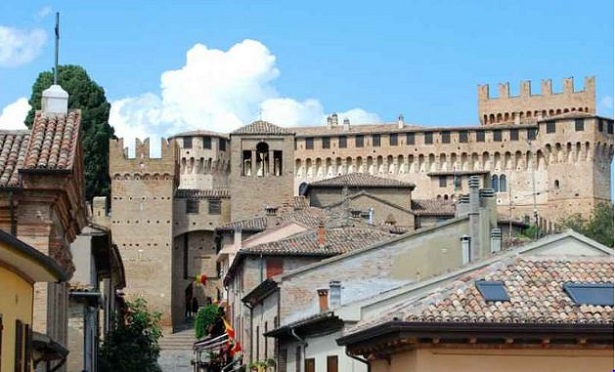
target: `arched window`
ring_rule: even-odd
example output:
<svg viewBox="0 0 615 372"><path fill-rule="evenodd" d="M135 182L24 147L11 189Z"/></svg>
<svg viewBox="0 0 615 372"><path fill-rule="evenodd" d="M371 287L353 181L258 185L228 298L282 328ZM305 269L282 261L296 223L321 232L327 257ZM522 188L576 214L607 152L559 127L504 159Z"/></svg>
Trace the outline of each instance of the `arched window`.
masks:
<svg viewBox="0 0 615 372"><path fill-rule="evenodd" d="M560 187L560 184L559 180L555 180L554 185L554 187L557 191Z"/></svg>
<svg viewBox="0 0 615 372"><path fill-rule="evenodd" d="M497 175L493 175L492 178L491 183L491 187L496 193L499 189L499 179Z"/></svg>
<svg viewBox="0 0 615 372"><path fill-rule="evenodd" d="M507 183L506 176L504 175L500 175L499 180L499 190L500 192L504 192L507 191Z"/></svg>
<svg viewBox="0 0 615 372"><path fill-rule="evenodd" d="M269 148L268 144L264 142L259 142L256 147L256 160L257 168L256 172L258 177L268 176L269 170Z"/></svg>

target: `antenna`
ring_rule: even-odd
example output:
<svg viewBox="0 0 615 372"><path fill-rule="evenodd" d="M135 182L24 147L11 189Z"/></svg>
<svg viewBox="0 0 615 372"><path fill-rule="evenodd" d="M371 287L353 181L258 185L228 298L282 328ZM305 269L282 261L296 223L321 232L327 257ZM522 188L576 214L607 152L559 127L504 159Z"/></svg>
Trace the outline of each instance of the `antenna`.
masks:
<svg viewBox="0 0 615 372"><path fill-rule="evenodd" d="M59 12L56 12L56 16L55 35L55 54L54 75L54 85L58 85L58 68L59 46Z"/></svg>

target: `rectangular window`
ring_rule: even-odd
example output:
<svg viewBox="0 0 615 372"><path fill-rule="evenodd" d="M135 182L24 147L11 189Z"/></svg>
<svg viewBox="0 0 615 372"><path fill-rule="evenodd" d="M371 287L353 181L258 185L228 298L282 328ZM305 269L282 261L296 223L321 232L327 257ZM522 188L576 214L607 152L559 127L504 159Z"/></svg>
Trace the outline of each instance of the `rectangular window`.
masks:
<svg viewBox="0 0 615 372"><path fill-rule="evenodd" d="M476 280L475 284L477 288L485 300L486 301L510 301L509 297L502 281L492 281Z"/></svg>
<svg viewBox="0 0 615 372"><path fill-rule="evenodd" d="M468 132L466 131L460 131L459 134L459 143L467 143L468 141Z"/></svg>
<svg viewBox="0 0 615 372"><path fill-rule="evenodd" d="M242 172L242 176L251 176L252 172L251 165L251 158L252 154L250 150L244 150L243 153Z"/></svg>
<svg viewBox="0 0 615 372"><path fill-rule="evenodd" d="M555 133L555 122L553 121L549 121L547 122L546 123L546 132L549 133Z"/></svg>
<svg viewBox="0 0 615 372"><path fill-rule="evenodd" d="M607 133L612 135L613 133L613 122L608 122L607 131Z"/></svg>
<svg viewBox="0 0 615 372"><path fill-rule="evenodd" d="M394 133L389 135L389 142L390 146L397 146L398 144L398 134Z"/></svg>
<svg viewBox="0 0 615 372"><path fill-rule="evenodd" d="M302 358L302 351L301 346L297 346L296 348L295 357L295 364L296 372L301 372Z"/></svg>
<svg viewBox="0 0 615 372"><path fill-rule="evenodd" d="M310 358L305 360L305 372L315 372L315 360L314 358Z"/></svg>
<svg viewBox="0 0 615 372"><path fill-rule="evenodd" d="M208 213L211 215L220 215L221 213L221 200L219 199L209 199L208 204Z"/></svg>
<svg viewBox="0 0 615 372"><path fill-rule="evenodd" d="M424 143L427 144L433 144L433 133L431 132L425 132L424 135Z"/></svg>
<svg viewBox="0 0 615 372"><path fill-rule="evenodd" d="M534 128L530 128L528 129L527 130L527 136L528 140L535 140L536 138L536 134L537 130Z"/></svg>
<svg viewBox="0 0 615 372"><path fill-rule="evenodd" d="M475 132L476 136L476 142L484 142L485 140L485 132L483 131L477 131Z"/></svg>
<svg viewBox="0 0 615 372"><path fill-rule="evenodd" d="M218 150L221 151L226 151L226 139L220 138L219 141L219 146Z"/></svg>
<svg viewBox="0 0 615 372"><path fill-rule="evenodd" d="M442 143L445 144L449 144L451 141L450 136L450 132L442 132L441 135L442 139Z"/></svg>
<svg viewBox="0 0 615 372"><path fill-rule="evenodd" d="M406 138L406 144L409 145L414 145L415 143L415 133L407 133Z"/></svg>
<svg viewBox="0 0 615 372"><path fill-rule="evenodd" d="M313 137L309 137L305 139L305 146L306 150L310 150L314 149L314 139Z"/></svg>
<svg viewBox="0 0 615 372"><path fill-rule="evenodd" d="M604 130L604 125L602 124L604 124L602 120L597 120L598 122L598 130L599 132L603 132Z"/></svg>
<svg viewBox="0 0 615 372"><path fill-rule="evenodd" d="M204 136L203 138L202 136L203 148L204 149L210 149L212 148L212 144L211 137L209 136Z"/></svg>
<svg viewBox="0 0 615 372"><path fill-rule="evenodd" d="M381 145L381 135L379 134L376 134L372 135L372 143L373 147L380 147Z"/></svg>
<svg viewBox="0 0 615 372"><path fill-rule="evenodd" d="M276 275L283 273L283 262L282 258L276 257L270 257L266 259L266 275L267 279L268 279Z"/></svg>
<svg viewBox="0 0 615 372"><path fill-rule="evenodd" d="M198 214L199 212L199 200L197 199L187 199L186 202L186 213L189 214Z"/></svg>
<svg viewBox="0 0 615 372"><path fill-rule="evenodd" d="M192 147L192 137L184 137L183 139L184 149L191 149Z"/></svg>
<svg viewBox="0 0 615 372"><path fill-rule="evenodd" d="M329 149L330 147L330 137L323 137L322 140L322 149Z"/></svg>
<svg viewBox="0 0 615 372"><path fill-rule="evenodd" d="M355 138L355 147L359 148L364 147L364 136L362 135L356 135Z"/></svg>
<svg viewBox="0 0 615 372"><path fill-rule="evenodd" d="M575 119L575 131L584 131L584 120L582 119Z"/></svg>
<svg viewBox="0 0 615 372"><path fill-rule="evenodd" d="M501 130L494 130L493 133L493 141L496 142L501 142L502 140L502 134Z"/></svg>
<svg viewBox="0 0 615 372"><path fill-rule="evenodd" d="M439 176L439 187L443 188L447 187L447 177L445 176Z"/></svg>
<svg viewBox="0 0 615 372"><path fill-rule="evenodd" d="M283 171L283 162L282 151L277 151L277 150L273 152L274 160L274 175L277 176L281 176Z"/></svg>
<svg viewBox="0 0 615 372"><path fill-rule="evenodd" d="M338 147L341 148L347 148L347 137L345 136L341 136L339 137L338 138Z"/></svg>
<svg viewBox="0 0 615 372"><path fill-rule="evenodd" d="M563 289L574 302L576 305L582 305L613 306L614 292L613 283L575 283L572 282L564 284Z"/></svg>
<svg viewBox="0 0 615 372"><path fill-rule="evenodd" d="M287 352L288 354L287 349L280 349L279 353L278 354L277 368L277 372L287 372L287 359L288 357Z"/></svg>
<svg viewBox="0 0 615 372"><path fill-rule="evenodd" d="M332 356L327 356L327 372L338 372L338 356L336 355Z"/></svg>
<svg viewBox="0 0 615 372"><path fill-rule="evenodd" d="M256 326L256 348L256 360L260 360L260 340L261 336L260 331L260 327L258 326Z"/></svg>
<svg viewBox="0 0 615 372"><path fill-rule="evenodd" d="M24 344L23 335L23 323L19 320L15 320L15 351L14 355L15 359L15 363L14 364L16 372L20 372L23 371L23 348Z"/></svg>
<svg viewBox="0 0 615 372"><path fill-rule="evenodd" d="M511 129L510 132L510 141L518 141L519 139L519 130L517 129Z"/></svg>

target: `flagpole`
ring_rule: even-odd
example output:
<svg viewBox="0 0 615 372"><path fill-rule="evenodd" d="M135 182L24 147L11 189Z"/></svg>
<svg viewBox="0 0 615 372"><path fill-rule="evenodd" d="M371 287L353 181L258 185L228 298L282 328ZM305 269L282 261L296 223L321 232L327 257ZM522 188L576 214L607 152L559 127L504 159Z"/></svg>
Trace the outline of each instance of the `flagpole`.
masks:
<svg viewBox="0 0 615 372"><path fill-rule="evenodd" d="M55 35L55 54L54 75L54 85L58 85L58 70L59 48L59 12L56 12L56 16Z"/></svg>

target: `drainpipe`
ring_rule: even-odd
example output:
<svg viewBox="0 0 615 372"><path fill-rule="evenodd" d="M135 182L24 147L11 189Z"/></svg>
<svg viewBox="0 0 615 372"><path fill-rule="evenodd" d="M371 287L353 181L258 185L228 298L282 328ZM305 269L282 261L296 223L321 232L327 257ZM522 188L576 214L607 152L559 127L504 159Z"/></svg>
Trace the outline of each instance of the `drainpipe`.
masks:
<svg viewBox="0 0 615 372"><path fill-rule="evenodd" d="M9 191L10 215L10 222L11 228L10 226L11 235L16 236L16 230L17 226L16 225L14 208L13 195L13 191Z"/></svg>
<svg viewBox="0 0 615 372"><path fill-rule="evenodd" d="M292 328L290 329L290 333L296 340L300 341L299 342L303 347L303 360L307 359L306 358L306 347L308 346L307 342L303 339L300 338L296 333L294 328Z"/></svg>
<svg viewBox="0 0 615 372"><path fill-rule="evenodd" d="M345 353L347 356L362 363L366 364L367 368L367 372L371 372L371 366L367 360L351 354L347 349L345 352Z"/></svg>

